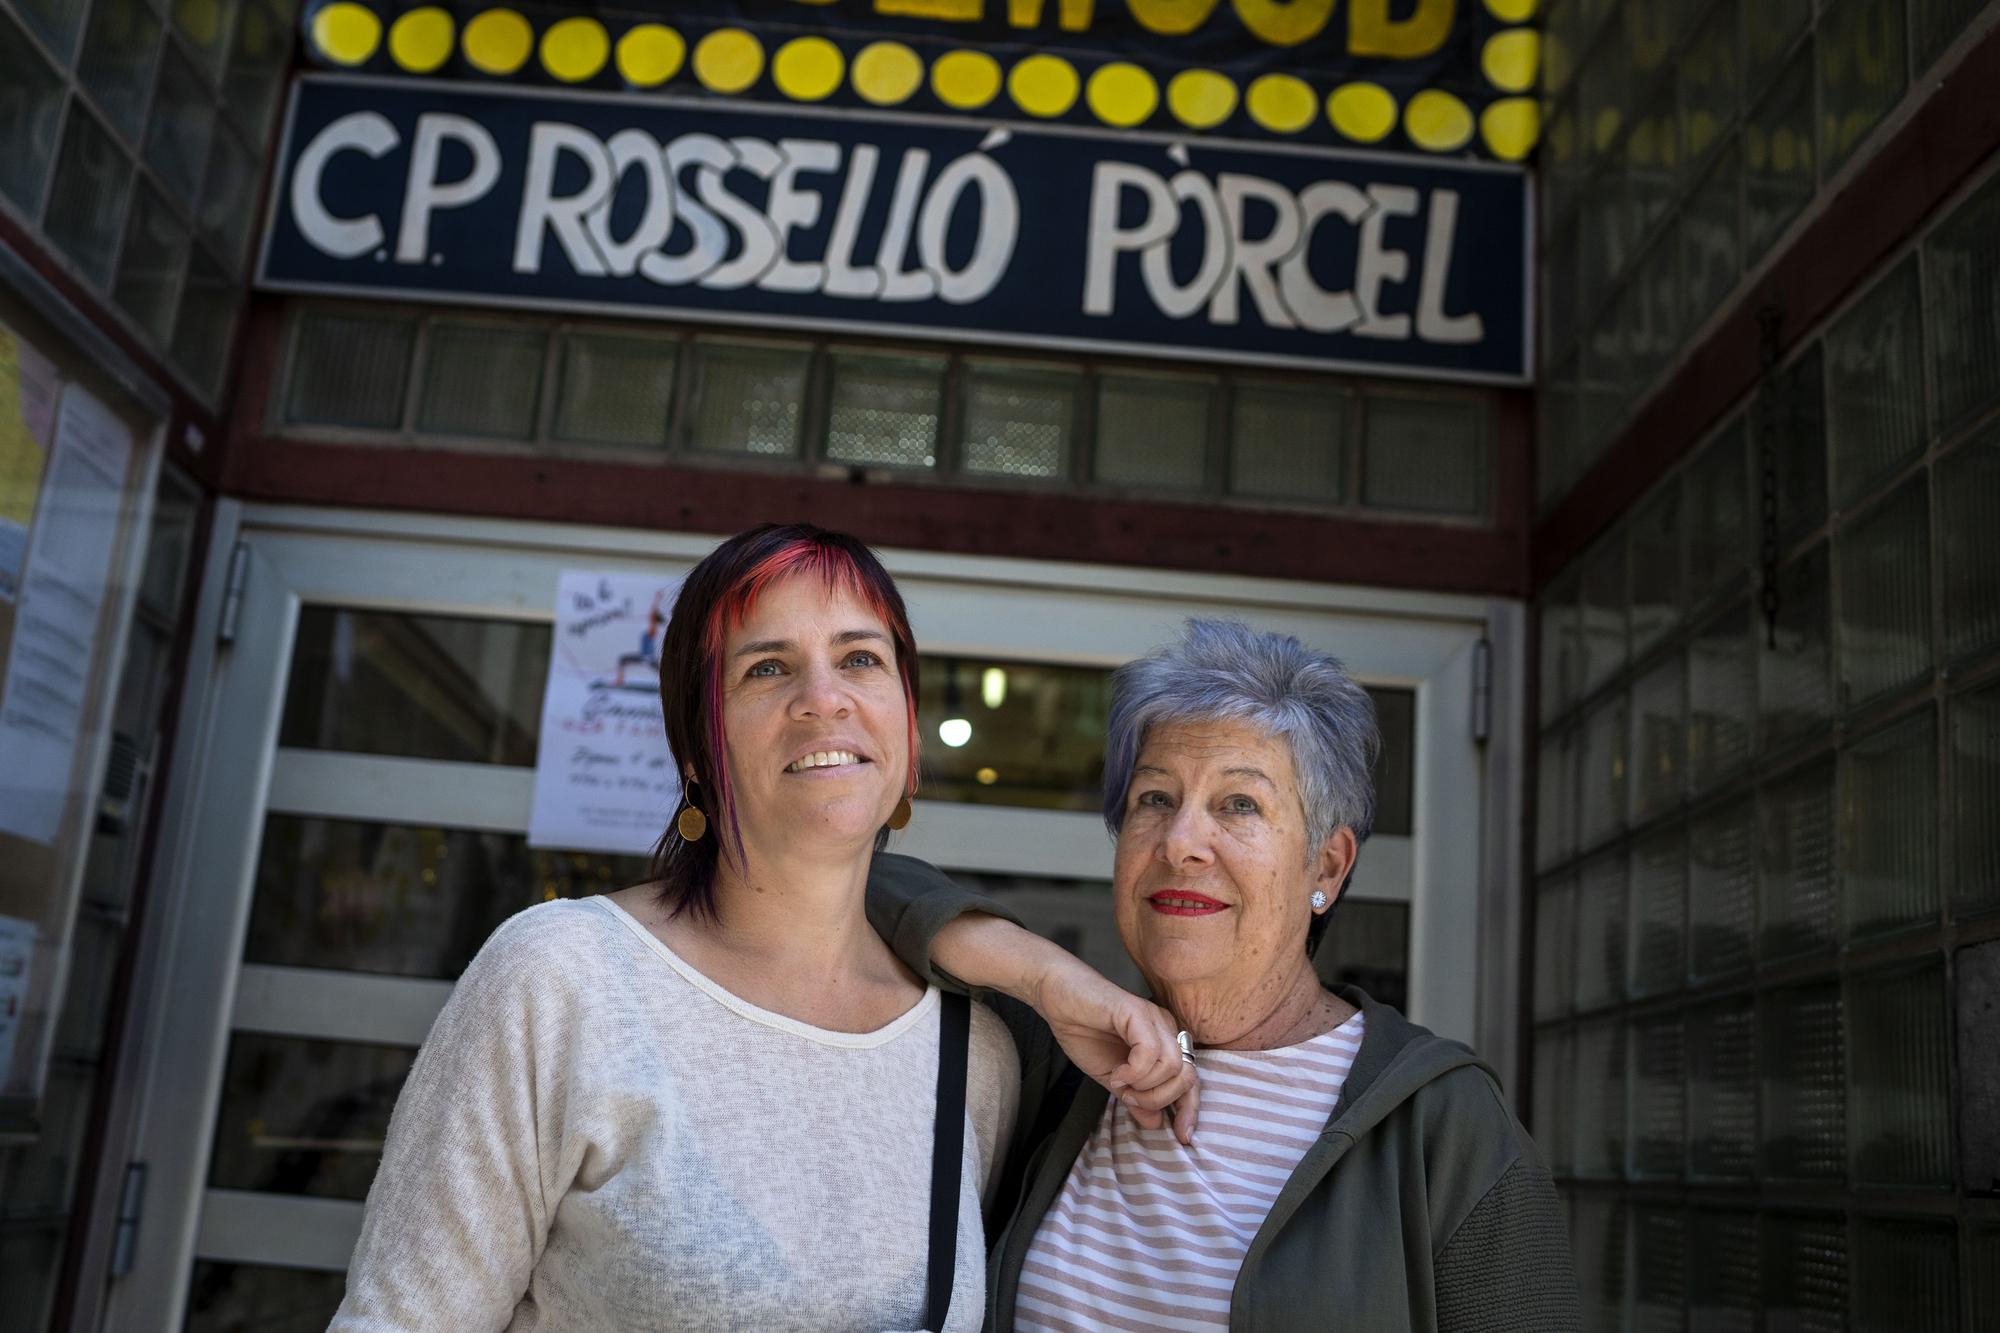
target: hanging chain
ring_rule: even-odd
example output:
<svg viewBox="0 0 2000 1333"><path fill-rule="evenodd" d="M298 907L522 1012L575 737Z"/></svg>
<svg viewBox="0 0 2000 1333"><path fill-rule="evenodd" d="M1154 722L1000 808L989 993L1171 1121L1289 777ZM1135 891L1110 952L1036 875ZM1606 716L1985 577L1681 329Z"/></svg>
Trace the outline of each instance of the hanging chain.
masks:
<svg viewBox="0 0 2000 1333"><path fill-rule="evenodd" d="M1775 651L1780 599L1778 584L1779 541L1779 491L1776 459L1780 426L1779 384L1775 373L1780 353L1781 309L1771 304L1759 312L1760 331L1759 402L1757 422L1760 450L1761 583L1759 596L1766 629L1768 647Z"/></svg>

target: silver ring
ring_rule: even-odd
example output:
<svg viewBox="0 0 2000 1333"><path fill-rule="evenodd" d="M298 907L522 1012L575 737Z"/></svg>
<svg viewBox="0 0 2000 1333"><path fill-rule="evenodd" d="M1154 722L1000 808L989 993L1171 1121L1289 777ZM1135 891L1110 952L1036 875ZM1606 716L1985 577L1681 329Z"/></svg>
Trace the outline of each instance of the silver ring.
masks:
<svg viewBox="0 0 2000 1333"><path fill-rule="evenodd" d="M1176 1040L1183 1062L1191 1065L1195 1063L1193 1053L1193 1045L1191 1037L1188 1031L1182 1030L1176 1033Z"/></svg>

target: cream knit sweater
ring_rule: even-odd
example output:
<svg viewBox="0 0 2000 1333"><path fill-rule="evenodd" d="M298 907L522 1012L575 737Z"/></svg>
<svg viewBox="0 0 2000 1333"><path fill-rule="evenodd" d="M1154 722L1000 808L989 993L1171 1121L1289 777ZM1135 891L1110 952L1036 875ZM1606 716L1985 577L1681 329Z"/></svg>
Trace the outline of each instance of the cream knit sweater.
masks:
<svg viewBox="0 0 2000 1333"><path fill-rule="evenodd" d="M710 982L608 899L543 903L503 923L465 972L427 1040L399 1099L333 1333L451 1330L587 1332L658 1329L917 1329L923 1310L940 996L934 989L891 1024L863 1035L822 1030L756 1007ZM985 1296L980 1196L1012 1128L1019 1086L1015 1053L1003 1024L983 1007L974 1006L956 1280L947 1329L978 1330Z"/></svg>

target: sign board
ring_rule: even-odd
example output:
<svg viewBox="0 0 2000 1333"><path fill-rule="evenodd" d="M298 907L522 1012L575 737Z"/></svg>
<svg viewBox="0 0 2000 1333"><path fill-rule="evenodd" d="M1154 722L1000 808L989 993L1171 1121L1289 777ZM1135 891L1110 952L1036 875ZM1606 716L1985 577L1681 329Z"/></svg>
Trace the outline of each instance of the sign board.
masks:
<svg viewBox="0 0 2000 1333"><path fill-rule="evenodd" d="M1529 374L1527 178L1512 168L1323 150L773 108L332 76L296 83L258 279L265 288L816 328L1249 363L1519 383Z"/></svg>
<svg viewBox="0 0 2000 1333"><path fill-rule="evenodd" d="M528 838L530 846L640 856L649 855L679 805L680 785L666 740L660 700L659 653L662 636L680 581L632 574L565 571L559 577L554 631L543 707Z"/></svg>

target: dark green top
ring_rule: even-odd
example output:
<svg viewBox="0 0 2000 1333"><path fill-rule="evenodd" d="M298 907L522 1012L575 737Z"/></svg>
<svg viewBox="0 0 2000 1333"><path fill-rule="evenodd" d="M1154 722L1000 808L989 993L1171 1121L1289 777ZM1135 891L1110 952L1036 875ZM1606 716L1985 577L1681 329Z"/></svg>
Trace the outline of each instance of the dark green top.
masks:
<svg viewBox="0 0 2000 1333"><path fill-rule="evenodd" d="M1328 1124L1293 1173L1248 1249L1234 1288L1231 1330L1435 1330L1439 1333L1576 1333L1581 1318L1565 1219L1549 1173L1527 1133L1506 1107L1496 1075L1463 1045L1438 1037L1350 986L1335 992L1366 1015L1363 1041ZM1020 1052L1024 1087L1015 1132L989 1214L989 1329L1010 1329L1025 1254L1108 1101L1107 1092L1073 1068L1033 1012L1000 996L984 996L1009 1024ZM872 924L909 967L944 987L966 988L928 963L929 944L943 924L970 910L1017 920L1002 904L962 888L922 861L884 854L872 867L867 904Z"/></svg>

